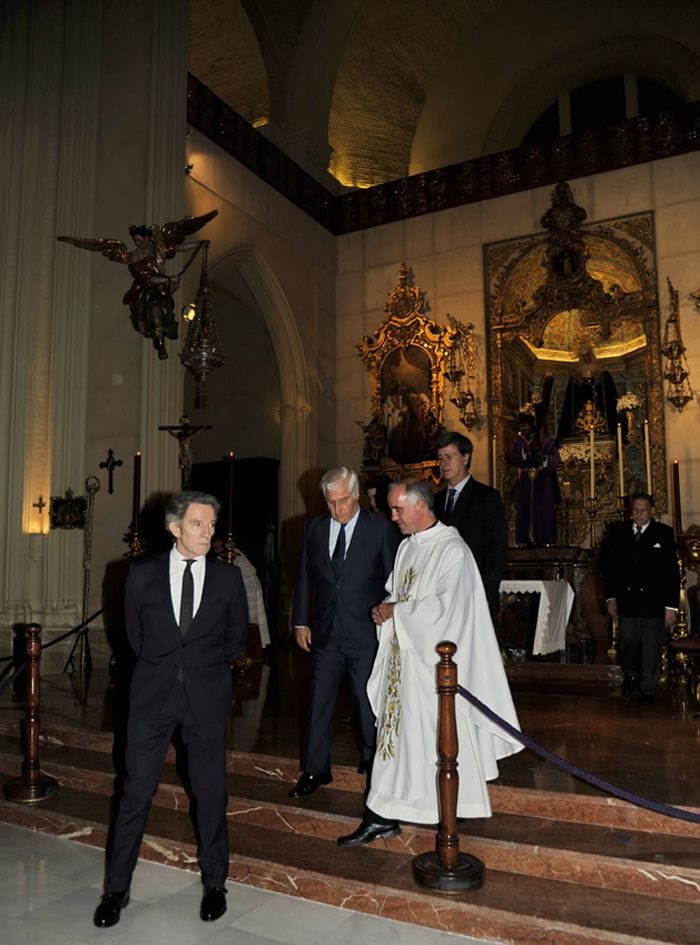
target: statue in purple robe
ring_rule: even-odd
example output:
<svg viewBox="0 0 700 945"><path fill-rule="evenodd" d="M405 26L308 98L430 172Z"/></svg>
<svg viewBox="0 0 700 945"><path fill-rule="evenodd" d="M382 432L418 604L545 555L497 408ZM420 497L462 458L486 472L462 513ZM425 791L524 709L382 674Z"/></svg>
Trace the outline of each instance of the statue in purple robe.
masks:
<svg viewBox="0 0 700 945"><path fill-rule="evenodd" d="M556 471L561 462L556 442L543 428L537 431L534 416L522 412L518 418L519 428L507 451L507 462L518 470L516 533L516 543L523 545L533 544L546 545L556 544L556 506L561 498Z"/></svg>

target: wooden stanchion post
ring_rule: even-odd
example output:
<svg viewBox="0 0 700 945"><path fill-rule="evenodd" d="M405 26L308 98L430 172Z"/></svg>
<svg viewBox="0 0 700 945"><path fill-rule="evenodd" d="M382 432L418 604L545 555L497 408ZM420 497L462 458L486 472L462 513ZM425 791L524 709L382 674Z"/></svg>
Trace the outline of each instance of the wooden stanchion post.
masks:
<svg viewBox="0 0 700 945"><path fill-rule="evenodd" d="M442 893L459 893L480 888L484 885L485 869L483 862L474 856L459 852L459 837L457 831L457 807L459 780L457 769L458 744L455 709L455 697L457 693L457 667L452 658L457 648L453 642L443 641L435 647L441 658L437 668L437 682L439 694L439 794L441 819L436 841L436 851L415 856L412 862L413 876L417 883Z"/></svg>
<svg viewBox="0 0 700 945"><path fill-rule="evenodd" d="M25 756L20 777L7 782L4 787L4 794L8 800L27 803L36 803L56 795L58 791L58 780L44 774L40 771L39 756L40 708L40 665L41 655L40 626L36 624L28 624L25 629L26 639L26 684L25 707Z"/></svg>

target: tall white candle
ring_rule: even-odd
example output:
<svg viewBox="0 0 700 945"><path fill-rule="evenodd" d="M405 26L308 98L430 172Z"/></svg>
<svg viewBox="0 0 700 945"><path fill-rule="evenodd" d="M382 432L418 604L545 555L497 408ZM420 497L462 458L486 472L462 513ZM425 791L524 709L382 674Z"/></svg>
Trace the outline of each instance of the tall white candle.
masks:
<svg viewBox="0 0 700 945"><path fill-rule="evenodd" d="M617 439L618 461L619 483L619 495L624 497L624 479L623 456L622 431L621 423L617 423Z"/></svg>
<svg viewBox="0 0 700 945"><path fill-rule="evenodd" d="M590 497L591 499L595 498L595 467L594 444L594 431L592 428L590 431Z"/></svg>
<svg viewBox="0 0 700 945"><path fill-rule="evenodd" d="M645 419L643 428L644 432L644 439L645 457L646 469L647 491L650 496L653 488L652 483L651 463L650 454L649 423L648 419Z"/></svg>

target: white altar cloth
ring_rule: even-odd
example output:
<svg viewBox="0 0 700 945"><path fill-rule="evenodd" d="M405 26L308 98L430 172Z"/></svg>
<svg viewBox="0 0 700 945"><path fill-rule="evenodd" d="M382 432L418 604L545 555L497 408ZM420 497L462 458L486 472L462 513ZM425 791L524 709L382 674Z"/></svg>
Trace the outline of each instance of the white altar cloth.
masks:
<svg viewBox="0 0 700 945"><path fill-rule="evenodd" d="M540 593L540 598L533 647L533 655L544 655L563 650L566 644L566 631L574 601L574 591L570 584L565 580L550 581L528 580L505 580L500 583L499 593Z"/></svg>

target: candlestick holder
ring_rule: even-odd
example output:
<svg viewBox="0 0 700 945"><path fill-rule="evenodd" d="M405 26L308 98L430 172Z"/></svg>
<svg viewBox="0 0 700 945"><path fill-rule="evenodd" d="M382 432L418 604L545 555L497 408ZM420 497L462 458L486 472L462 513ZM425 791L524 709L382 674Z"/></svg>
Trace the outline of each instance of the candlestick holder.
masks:
<svg viewBox="0 0 700 945"><path fill-rule="evenodd" d="M146 549L145 544L139 532L132 527L126 534L124 538L130 549L126 552L126 557L133 559L143 557Z"/></svg>
<svg viewBox="0 0 700 945"><path fill-rule="evenodd" d="M595 522L598 509L598 502L596 496L585 498L584 503L584 508L590 520L590 547L594 548L596 544L595 531Z"/></svg>
<svg viewBox="0 0 700 945"><path fill-rule="evenodd" d="M625 515L625 503L626 495L617 495L618 516L621 522L624 521Z"/></svg>
<svg viewBox="0 0 700 945"><path fill-rule="evenodd" d="M227 564L232 565L235 563L236 552L236 548L233 533L229 531L223 545L224 559Z"/></svg>

